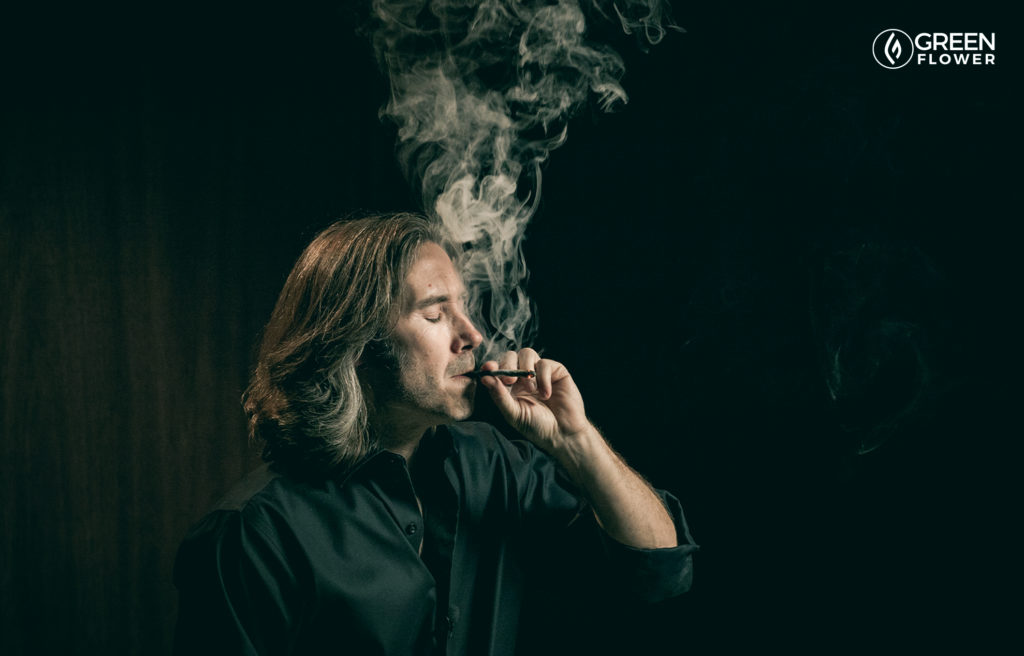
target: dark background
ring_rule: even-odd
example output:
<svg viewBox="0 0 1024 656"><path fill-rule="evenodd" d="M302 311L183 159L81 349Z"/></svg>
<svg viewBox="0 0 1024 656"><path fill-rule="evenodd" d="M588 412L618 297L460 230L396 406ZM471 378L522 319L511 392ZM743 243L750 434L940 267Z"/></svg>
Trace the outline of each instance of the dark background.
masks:
<svg viewBox="0 0 1024 656"><path fill-rule="evenodd" d="M701 549L692 593L641 613L540 605L524 641L555 652L579 642L597 652L730 653L776 648L805 653L888 652L997 645L1017 606L1004 598L1018 588L1010 545L1017 511L1015 430L1007 423L1018 362L1019 248L1011 220L1020 153L1010 128L1021 112L1009 93L1020 81L1016 35L984 2L944 7L722 9L678 4L675 18L686 28L644 54L611 26L594 27L626 56L629 104L612 116L583 112L545 169L543 205L528 231L529 290L540 310L539 346L573 370L594 420L635 467L682 499ZM296 256L320 227L355 209L409 209L414 205L393 157L393 131L376 118L386 91L366 43L352 33L351 15L326 2L266 8L244 3L58 7L52 4L0 13L0 513L0 653L167 653L176 611L171 569L176 548L191 523L259 458L246 441L239 401L259 331ZM891 26L908 31L996 31L997 66L880 68L870 56L874 35ZM553 626L568 627L572 638L544 635Z"/></svg>

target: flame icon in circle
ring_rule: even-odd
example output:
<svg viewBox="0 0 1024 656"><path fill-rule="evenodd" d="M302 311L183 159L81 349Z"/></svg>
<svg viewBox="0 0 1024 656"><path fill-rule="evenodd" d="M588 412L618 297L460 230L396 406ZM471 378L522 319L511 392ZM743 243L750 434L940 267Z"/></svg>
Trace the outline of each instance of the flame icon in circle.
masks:
<svg viewBox="0 0 1024 656"><path fill-rule="evenodd" d="M895 32L889 34L889 37L884 47L885 54L890 63L894 66L902 53L902 48L897 38Z"/></svg>
<svg viewBox="0 0 1024 656"><path fill-rule="evenodd" d="M915 43L913 38L902 30L891 28L879 32L872 42L872 55L877 64L887 69L900 69L913 61L915 49Z"/></svg>

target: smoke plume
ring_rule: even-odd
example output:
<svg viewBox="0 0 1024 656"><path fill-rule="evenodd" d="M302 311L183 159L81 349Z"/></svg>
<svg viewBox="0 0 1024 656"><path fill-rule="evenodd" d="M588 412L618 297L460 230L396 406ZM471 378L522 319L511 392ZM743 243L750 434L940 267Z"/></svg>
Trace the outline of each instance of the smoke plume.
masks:
<svg viewBox="0 0 1024 656"><path fill-rule="evenodd" d="M508 348L519 348L531 338L536 319L523 289L528 273L523 254L525 226L536 211L541 190L541 165L566 138L568 119L591 101L606 112L628 100L620 81L625 69L621 57L606 45L586 41L586 13L575 0L534 1L528 0L373 0L371 36L379 63L389 80L390 98L380 114L397 124L397 156L407 178L418 188L425 213L441 223L468 288L470 315L488 337L484 355ZM625 31L657 44L671 25L665 0L620 0L607 10L593 3L586 10L603 17L616 16Z"/></svg>

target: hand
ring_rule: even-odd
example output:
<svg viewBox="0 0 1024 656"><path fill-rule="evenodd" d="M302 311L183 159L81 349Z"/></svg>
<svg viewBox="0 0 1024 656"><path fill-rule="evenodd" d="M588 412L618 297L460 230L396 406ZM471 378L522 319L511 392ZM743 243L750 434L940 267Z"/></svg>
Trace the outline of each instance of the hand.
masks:
<svg viewBox="0 0 1024 656"><path fill-rule="evenodd" d="M499 361L487 361L480 368L485 371L499 369L531 369L536 371L536 379L484 376L479 382L487 388L504 418L528 439L557 460L589 500L600 525L617 541L641 549L667 548L677 546L676 528L665 507L649 485L616 454L586 417L582 397L566 368L559 362L541 358L534 350L526 348L518 352L506 352Z"/></svg>
<svg viewBox="0 0 1024 656"><path fill-rule="evenodd" d="M485 371L500 369L527 369L536 371L536 378L522 378L485 376L479 380L487 389L506 421L539 447L553 455L564 449L574 438L594 429L586 416L581 395L565 366L553 360L542 359L534 349L525 348L518 352L509 351L502 356L500 361L487 361L480 368Z"/></svg>

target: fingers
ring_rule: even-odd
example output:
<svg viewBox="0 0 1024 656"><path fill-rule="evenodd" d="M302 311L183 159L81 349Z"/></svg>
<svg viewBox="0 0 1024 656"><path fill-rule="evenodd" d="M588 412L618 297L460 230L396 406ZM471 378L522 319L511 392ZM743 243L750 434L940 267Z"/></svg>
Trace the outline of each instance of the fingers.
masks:
<svg viewBox="0 0 1024 656"><path fill-rule="evenodd" d="M539 354L534 350L527 347L517 352L507 352L503 357L503 366L512 369L536 371L537 362L541 360ZM504 384L511 385L512 395L535 395L538 391L536 377L502 377Z"/></svg>
<svg viewBox="0 0 1024 656"><path fill-rule="evenodd" d="M550 398L553 392L553 385L555 381L561 379L567 372L562 364L553 360L545 359L540 359L536 365L536 383L540 397L546 400Z"/></svg>
<svg viewBox="0 0 1024 656"><path fill-rule="evenodd" d="M516 403L508 386L501 381L498 377L489 376L485 376L479 379L479 383L487 388L496 406L502 413L506 420L510 420L515 416L516 410ZM491 361L484 364L481 368L485 370L492 370L498 368L497 362ZM493 365L488 368L488 364Z"/></svg>
<svg viewBox="0 0 1024 656"><path fill-rule="evenodd" d="M536 372L536 377L532 378L504 376L498 377L496 381L491 377L486 377L481 380L489 380L496 383L500 382L501 386L510 386L513 395L520 394L536 395L545 400L549 399L553 392L553 386L555 382L568 375L564 366L555 361L541 358L540 354L530 348L525 348L519 351L508 351L501 355L497 361L488 361L481 366L481 370L511 369L532 370Z"/></svg>
<svg viewBox="0 0 1024 656"><path fill-rule="evenodd" d="M520 405L524 397L537 395L537 383L533 378L506 376L484 376L479 379L479 383L486 387L498 409L508 421L514 425L521 421L523 409ZM496 360L485 361L481 366L481 371L529 369L534 371L541 357L532 349L524 349L518 352L508 350Z"/></svg>
<svg viewBox="0 0 1024 656"><path fill-rule="evenodd" d="M517 353L513 351L507 351L501 356L499 368L512 370L520 368L519 358ZM518 382L518 378L514 377L502 376L501 381L506 385L511 385Z"/></svg>
<svg viewBox="0 0 1024 656"><path fill-rule="evenodd" d="M512 369L517 369L518 358L516 352L505 352L498 360L492 360L484 362L480 367L481 371L490 371ZM494 386L507 387L514 385L520 378L512 376L484 376L479 379L480 383L493 390Z"/></svg>
<svg viewBox="0 0 1024 656"><path fill-rule="evenodd" d="M516 377L506 376L485 376L480 379L480 383L488 388L499 407L506 406L510 408L514 403L510 386L514 386L520 379ZM481 365L481 371L492 371L500 369L521 369L519 354L513 351L507 351L501 355L497 361L493 360L485 362Z"/></svg>
<svg viewBox="0 0 1024 656"><path fill-rule="evenodd" d="M566 368L560 362L542 358L534 349L523 349L517 352L506 352L496 359L485 362L480 368L484 371L494 371L498 369L512 369L533 370L537 374L532 378L519 378L507 376L484 376L479 379L480 384L487 388L497 408L508 421L530 439L530 435L551 437L562 431L576 433L588 424L581 396Z"/></svg>

